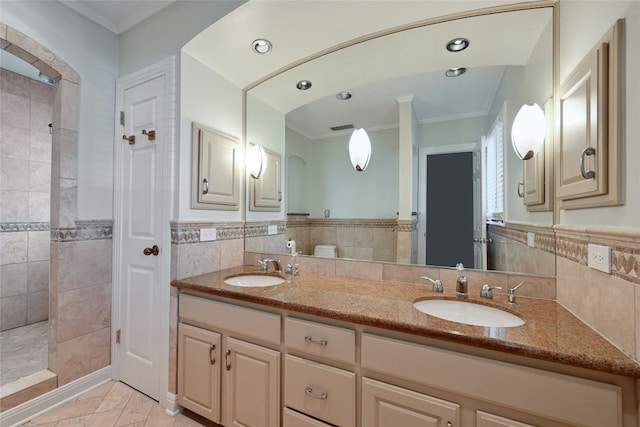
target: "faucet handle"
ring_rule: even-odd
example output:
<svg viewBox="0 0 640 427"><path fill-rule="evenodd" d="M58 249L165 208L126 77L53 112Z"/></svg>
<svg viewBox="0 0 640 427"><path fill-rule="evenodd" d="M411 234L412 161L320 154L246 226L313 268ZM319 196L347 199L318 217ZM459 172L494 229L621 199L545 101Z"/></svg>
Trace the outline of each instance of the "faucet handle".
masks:
<svg viewBox="0 0 640 427"><path fill-rule="evenodd" d="M421 279L424 279L429 281L433 284L432 291L435 292L442 293L443 291L443 285L440 279L432 279L426 276L421 276Z"/></svg>
<svg viewBox="0 0 640 427"><path fill-rule="evenodd" d="M262 272L266 272L268 268L268 264L266 260L257 260L257 262L260 266L260 271Z"/></svg>
<svg viewBox="0 0 640 427"><path fill-rule="evenodd" d="M489 299L493 299L493 297L492 290L495 289L502 290L502 286L491 286L487 284L484 284L481 289L480 296L482 298Z"/></svg>

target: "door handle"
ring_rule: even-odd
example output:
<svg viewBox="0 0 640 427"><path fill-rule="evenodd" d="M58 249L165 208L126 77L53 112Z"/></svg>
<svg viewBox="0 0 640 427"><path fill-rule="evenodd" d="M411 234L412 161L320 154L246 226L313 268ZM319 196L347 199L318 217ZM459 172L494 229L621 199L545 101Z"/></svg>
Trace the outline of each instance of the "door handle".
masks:
<svg viewBox="0 0 640 427"><path fill-rule="evenodd" d="M156 245L154 245L150 248L148 247L143 250L144 255L147 256L152 255L157 256L159 253L159 247Z"/></svg>

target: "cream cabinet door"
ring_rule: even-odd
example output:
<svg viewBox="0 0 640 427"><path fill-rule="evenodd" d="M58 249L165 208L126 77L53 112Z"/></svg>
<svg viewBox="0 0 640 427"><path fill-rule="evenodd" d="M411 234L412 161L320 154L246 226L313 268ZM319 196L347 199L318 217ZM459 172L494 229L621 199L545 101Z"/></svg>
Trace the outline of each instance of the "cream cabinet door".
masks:
<svg viewBox="0 0 640 427"><path fill-rule="evenodd" d="M240 203L241 177L241 147L239 141L234 137L193 122L192 129L192 149L193 153L192 168L192 208L201 209L230 210L239 210Z"/></svg>
<svg viewBox="0 0 640 427"><path fill-rule="evenodd" d="M534 427L534 426L516 421L507 418L501 417L488 413L481 411L476 411L476 427Z"/></svg>
<svg viewBox="0 0 640 427"><path fill-rule="evenodd" d="M228 427L236 426L251 427L278 427L280 422L280 353L263 347L231 338L226 339L224 386L225 411L223 424Z"/></svg>
<svg viewBox="0 0 640 427"><path fill-rule="evenodd" d="M203 329L180 323L178 327L178 403L182 406L217 423L220 423L220 367L221 363L220 354L220 335Z"/></svg>
<svg viewBox="0 0 640 427"><path fill-rule="evenodd" d="M454 403L363 377L362 386L362 425L369 427L460 427L460 406Z"/></svg>
<svg viewBox="0 0 640 427"><path fill-rule="evenodd" d="M267 162L267 166L263 174L260 178L256 179L249 177L251 182L250 189L250 210L255 211L280 211L282 199L281 176L282 170L281 159L281 155L265 149Z"/></svg>
<svg viewBox="0 0 640 427"><path fill-rule="evenodd" d="M561 208L578 208L621 204L621 138L621 46L623 21L618 21L599 43L572 72L561 86L559 92L559 116L557 182L557 197L562 200Z"/></svg>

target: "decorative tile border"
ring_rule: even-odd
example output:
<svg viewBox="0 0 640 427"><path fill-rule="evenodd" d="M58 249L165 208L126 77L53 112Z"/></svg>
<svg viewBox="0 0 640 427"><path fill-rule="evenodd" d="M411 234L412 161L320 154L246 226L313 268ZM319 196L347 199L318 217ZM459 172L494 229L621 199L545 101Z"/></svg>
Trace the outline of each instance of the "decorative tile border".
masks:
<svg viewBox="0 0 640 427"><path fill-rule="evenodd" d="M195 222L191 221L185 222L175 221L171 223L171 243L176 245L198 243L200 242L200 228L216 228L216 240L222 240L243 239L245 235L245 226L243 222Z"/></svg>
<svg viewBox="0 0 640 427"><path fill-rule="evenodd" d="M556 246L557 256L562 257L580 264L586 266L588 259L588 244L592 243L611 247L612 275L640 285L640 229L621 229L594 227L576 227L557 225L553 227L556 232Z"/></svg>
<svg viewBox="0 0 640 427"><path fill-rule="evenodd" d="M509 222L505 222L505 226L499 226L492 224L487 225L489 232L520 243L524 245L528 245L528 232L535 233L535 248L550 253L555 254L556 250L556 246L555 235L552 226L543 226L534 224L530 224Z"/></svg>
<svg viewBox="0 0 640 427"><path fill-rule="evenodd" d="M300 220L296 219L291 219L287 221L287 227L291 228L298 227L324 227L347 228L397 228L401 225L399 220L395 219L340 219L319 218L315 219L304 219ZM403 221L402 227L410 226L415 221L411 220ZM402 229L401 231L411 231Z"/></svg>
<svg viewBox="0 0 640 427"><path fill-rule="evenodd" d="M51 228L51 242L68 242L94 240L110 240L113 236L113 220L86 220L82 221L76 221L76 228Z"/></svg>
<svg viewBox="0 0 640 427"><path fill-rule="evenodd" d="M14 232L37 231L50 231L50 222L9 222L7 223L0 223L0 232Z"/></svg>
<svg viewBox="0 0 640 427"><path fill-rule="evenodd" d="M269 236L268 227L275 225L277 226L277 234L285 234L288 226L288 221L271 221L249 222L245 223L245 237L250 238L254 237Z"/></svg>

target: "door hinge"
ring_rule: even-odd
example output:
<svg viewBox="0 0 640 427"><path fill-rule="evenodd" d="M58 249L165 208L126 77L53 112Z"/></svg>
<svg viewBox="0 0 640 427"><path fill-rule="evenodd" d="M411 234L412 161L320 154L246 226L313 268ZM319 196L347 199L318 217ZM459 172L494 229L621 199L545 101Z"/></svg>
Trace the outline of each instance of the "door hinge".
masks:
<svg viewBox="0 0 640 427"><path fill-rule="evenodd" d="M125 115L124 111L120 111L120 125L123 126L125 125Z"/></svg>
<svg viewBox="0 0 640 427"><path fill-rule="evenodd" d="M116 344L119 344L121 339L121 331L120 329L116 331Z"/></svg>

